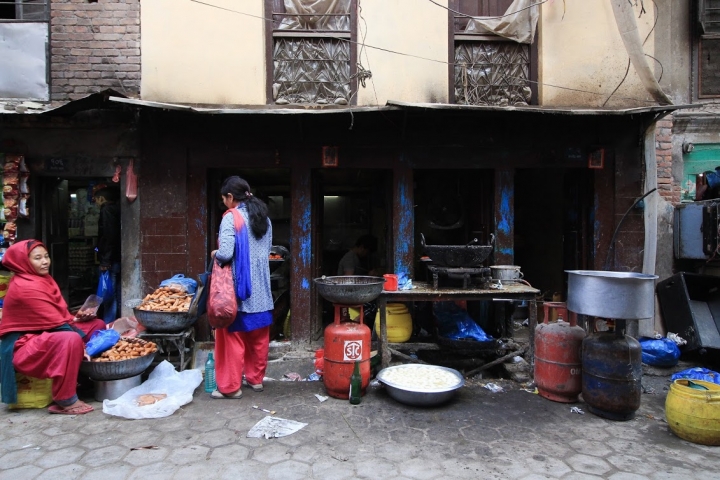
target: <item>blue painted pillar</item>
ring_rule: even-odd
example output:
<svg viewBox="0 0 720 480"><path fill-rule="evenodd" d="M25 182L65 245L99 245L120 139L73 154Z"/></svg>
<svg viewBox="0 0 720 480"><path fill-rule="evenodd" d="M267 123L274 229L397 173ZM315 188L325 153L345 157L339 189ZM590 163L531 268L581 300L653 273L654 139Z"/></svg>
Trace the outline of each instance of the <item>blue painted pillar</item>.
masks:
<svg viewBox="0 0 720 480"><path fill-rule="evenodd" d="M392 264L397 275L406 274L411 280L414 276L414 203L413 180L413 170L407 166L402 165L394 169L393 180L392 237L393 241L392 246L393 255Z"/></svg>
<svg viewBox="0 0 720 480"><path fill-rule="evenodd" d="M312 230L311 226L312 196L311 169L299 166L293 168L291 172L291 196L292 200L291 209L291 234L290 247L292 260L292 265L290 277L291 317L291 332L293 341L310 341L313 329L312 314L313 309L312 268Z"/></svg>
<svg viewBox="0 0 720 480"><path fill-rule="evenodd" d="M514 265L514 221L515 217L514 204L514 199L515 195L514 188L514 169L504 168L499 168L495 170L495 197L494 201L495 207L495 234L494 263L500 265Z"/></svg>

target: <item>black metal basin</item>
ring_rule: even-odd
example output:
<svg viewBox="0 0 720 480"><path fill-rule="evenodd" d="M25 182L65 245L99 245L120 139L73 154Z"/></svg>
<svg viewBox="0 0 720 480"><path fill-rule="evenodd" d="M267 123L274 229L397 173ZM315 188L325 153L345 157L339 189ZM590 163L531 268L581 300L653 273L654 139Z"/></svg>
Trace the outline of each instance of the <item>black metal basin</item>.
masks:
<svg viewBox="0 0 720 480"><path fill-rule="evenodd" d="M80 372L94 380L99 381L106 381L122 379L132 377L141 374L152 364L157 352L153 352L144 356L125 360L104 362L82 361L80 368Z"/></svg>
<svg viewBox="0 0 720 480"><path fill-rule="evenodd" d="M481 265L489 256L493 249L493 245L427 245L423 234L421 234L421 245L424 249L424 253L429 256L433 263L445 267L475 267Z"/></svg>
<svg viewBox="0 0 720 480"><path fill-rule="evenodd" d="M351 305L360 305L375 300L383 290L384 278L371 276L331 276L313 279L316 285L320 296L329 301L336 304Z"/></svg>
<svg viewBox="0 0 720 480"><path fill-rule="evenodd" d="M192 305L189 312L176 312L148 311L137 308L143 300L139 299L127 300L126 305L133 309L135 316L139 323L145 327L149 332L160 332L169 333L180 332L185 330L195 323L197 319L197 306L193 310ZM197 303L194 299L192 303Z"/></svg>

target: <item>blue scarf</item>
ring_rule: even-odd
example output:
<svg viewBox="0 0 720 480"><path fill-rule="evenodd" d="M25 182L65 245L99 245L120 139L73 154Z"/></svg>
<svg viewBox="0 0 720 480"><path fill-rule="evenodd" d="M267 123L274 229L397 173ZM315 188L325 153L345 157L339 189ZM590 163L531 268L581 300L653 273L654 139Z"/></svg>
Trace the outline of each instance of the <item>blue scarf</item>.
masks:
<svg viewBox="0 0 720 480"><path fill-rule="evenodd" d="M251 280L250 254L248 234L248 229L243 217L236 207L227 211L232 212L234 217L235 235L234 261L236 294L239 300L244 301L252 295Z"/></svg>

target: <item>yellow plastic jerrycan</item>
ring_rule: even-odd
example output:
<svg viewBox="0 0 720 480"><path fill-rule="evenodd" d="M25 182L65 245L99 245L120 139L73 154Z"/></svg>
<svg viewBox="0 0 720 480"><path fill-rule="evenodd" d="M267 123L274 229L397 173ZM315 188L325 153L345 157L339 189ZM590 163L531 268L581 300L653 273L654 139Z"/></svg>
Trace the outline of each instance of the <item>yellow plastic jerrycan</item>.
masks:
<svg viewBox="0 0 720 480"><path fill-rule="evenodd" d="M700 380L677 379L671 385L666 400L665 406L667 422L672 432L682 439L698 444L709 445L720 445L720 385Z"/></svg>
<svg viewBox="0 0 720 480"><path fill-rule="evenodd" d="M387 341L391 343L402 343L408 341L412 334L413 325L411 316L407 307L401 303L391 303L386 305L387 337ZM374 325L376 334L380 336L380 312L378 309Z"/></svg>

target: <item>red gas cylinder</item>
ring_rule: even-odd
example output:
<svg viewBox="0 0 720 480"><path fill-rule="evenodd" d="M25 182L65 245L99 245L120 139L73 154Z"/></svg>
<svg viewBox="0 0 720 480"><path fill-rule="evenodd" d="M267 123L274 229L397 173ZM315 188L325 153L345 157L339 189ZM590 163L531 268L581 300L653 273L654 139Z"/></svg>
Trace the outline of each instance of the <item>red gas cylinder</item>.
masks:
<svg viewBox="0 0 720 480"><path fill-rule="evenodd" d="M370 359L371 331L362 321L363 315L362 306L335 305L335 314L334 323L326 327L324 334L324 352L323 381L328 394L333 397L343 399L349 399L350 380L356 360L360 362L360 371L362 379L361 388L361 394L364 394L370 378ZM359 322L350 321L347 312L348 308L360 309Z"/></svg>
<svg viewBox="0 0 720 480"><path fill-rule="evenodd" d="M535 360L534 375L539 395L554 401L568 403L577 402L582 389L582 342L585 336L585 331L576 324L576 314L570 314L569 323L563 320L569 316L564 302L544 302L544 322L536 327L535 334ZM550 308L557 309L560 317L556 323L548 323Z"/></svg>

